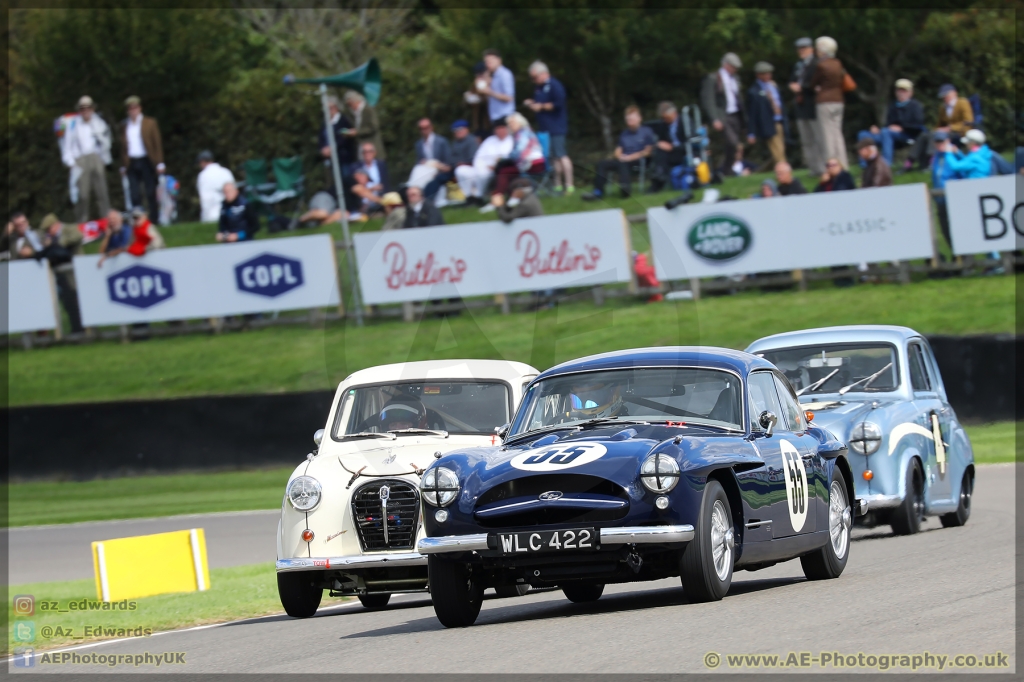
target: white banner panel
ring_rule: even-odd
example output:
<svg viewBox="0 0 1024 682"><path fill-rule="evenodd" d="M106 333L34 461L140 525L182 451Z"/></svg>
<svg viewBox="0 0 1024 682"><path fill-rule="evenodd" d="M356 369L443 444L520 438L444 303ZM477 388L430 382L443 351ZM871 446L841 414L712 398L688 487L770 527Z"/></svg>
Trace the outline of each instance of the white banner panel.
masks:
<svg viewBox="0 0 1024 682"><path fill-rule="evenodd" d="M957 255L984 253L995 251L1012 251L1024 248L1024 176L1017 174L978 179L948 181L945 186L953 253Z"/></svg>
<svg viewBox="0 0 1024 682"><path fill-rule="evenodd" d="M215 317L262 312L337 306L339 295L334 245L330 234L319 234L299 237L271 239L239 243L163 249L151 252L140 258L122 253L98 266L99 256L75 256L74 263L82 318L85 326L111 325L168 320Z"/></svg>
<svg viewBox="0 0 1024 682"><path fill-rule="evenodd" d="M4 334L46 330L54 330L57 326L57 314L56 295L47 260L37 261L33 259L0 262L0 276L7 289L7 314L3 316L0 333Z"/></svg>
<svg viewBox="0 0 1024 682"><path fill-rule="evenodd" d="M933 246L927 189L924 183L891 187L701 204L686 204L671 210L659 207L647 210L648 223L657 276L663 280L721 276L933 257Z"/></svg>
<svg viewBox="0 0 1024 682"><path fill-rule="evenodd" d="M500 222L469 223L435 227L359 233L354 236L363 300L367 305L496 294L631 281L632 275L628 226L621 209L597 211L519 219L507 225Z"/></svg>

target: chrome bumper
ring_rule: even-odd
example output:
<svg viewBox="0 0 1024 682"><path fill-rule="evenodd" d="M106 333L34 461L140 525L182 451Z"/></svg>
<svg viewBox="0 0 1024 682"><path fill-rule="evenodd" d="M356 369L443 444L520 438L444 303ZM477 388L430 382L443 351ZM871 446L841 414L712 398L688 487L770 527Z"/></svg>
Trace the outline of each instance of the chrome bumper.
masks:
<svg viewBox="0 0 1024 682"><path fill-rule="evenodd" d="M426 557L416 552L406 552L404 553L376 554L330 557L277 559L276 564L276 572L312 571L317 570L332 570L374 568L394 568L426 565Z"/></svg>
<svg viewBox="0 0 1024 682"><path fill-rule="evenodd" d="M903 498L898 495L889 495L876 494L872 495L865 495L858 499L862 500L867 507L872 510L877 509L897 507L903 502Z"/></svg>
<svg viewBox="0 0 1024 682"><path fill-rule="evenodd" d="M691 541L694 537L694 528L690 525L680 525L676 526L653 526L605 528L600 529L600 541L602 545L654 543L679 543ZM420 539L416 549L423 555L453 552L481 551L488 549L487 541L488 533L456 536L428 537Z"/></svg>

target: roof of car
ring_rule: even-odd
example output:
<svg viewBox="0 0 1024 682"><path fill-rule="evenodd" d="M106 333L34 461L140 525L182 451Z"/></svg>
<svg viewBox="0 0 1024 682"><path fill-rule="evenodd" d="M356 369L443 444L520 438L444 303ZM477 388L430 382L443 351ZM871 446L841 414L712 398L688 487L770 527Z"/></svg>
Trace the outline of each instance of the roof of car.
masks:
<svg viewBox="0 0 1024 682"><path fill-rule="evenodd" d="M830 343L878 341L899 344L911 338L920 337L919 333L907 327L890 325L851 325L847 326L836 326L794 331L764 337L754 342L747 348L748 353L776 348L803 346Z"/></svg>
<svg viewBox="0 0 1024 682"><path fill-rule="evenodd" d="M759 368L773 368L772 364L763 359L745 352L717 347L685 346L667 346L613 351L585 357L566 362L551 368L542 373L539 378L574 372L652 366L697 366L731 370L743 375L751 370Z"/></svg>
<svg viewBox="0 0 1024 682"><path fill-rule="evenodd" d="M499 360L451 359L400 363L377 366L357 371L346 378L344 383L352 385L403 381L457 379L465 379L514 381L522 377L536 375L538 370L524 363Z"/></svg>

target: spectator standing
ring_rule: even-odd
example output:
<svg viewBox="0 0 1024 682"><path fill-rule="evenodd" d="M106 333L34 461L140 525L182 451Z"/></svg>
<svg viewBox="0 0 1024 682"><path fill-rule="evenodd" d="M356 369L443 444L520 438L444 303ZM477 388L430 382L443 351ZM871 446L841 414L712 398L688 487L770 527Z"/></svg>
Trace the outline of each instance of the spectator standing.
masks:
<svg viewBox="0 0 1024 682"><path fill-rule="evenodd" d="M986 136L981 130L973 129L968 131L960 141L962 147L966 149L966 153L951 149L948 141L943 145L940 151L937 146L937 152L945 154L945 163L952 177L958 179L970 179L985 178L992 175L992 152L986 143Z"/></svg>
<svg viewBox="0 0 1024 682"><path fill-rule="evenodd" d="M526 178L516 178L509 184L507 197L503 194L494 194L491 199L492 203L496 208L497 214L501 221L507 224L519 218L540 216L544 215L543 206L534 191L532 182Z"/></svg>
<svg viewBox="0 0 1024 682"><path fill-rule="evenodd" d="M889 165L880 153L874 139L870 137L864 137L859 140L857 146L858 154L865 165L862 177L862 188L892 186L892 173Z"/></svg>
<svg viewBox="0 0 1024 682"><path fill-rule="evenodd" d="M759 140L766 144L772 162L777 163L786 161L785 144L785 122L783 104L780 91L773 78L774 67L769 62L761 61L755 64L756 81L747 92L748 143L752 145ZM766 161L764 166L766 170L770 162Z"/></svg>
<svg viewBox="0 0 1024 682"><path fill-rule="evenodd" d="M105 166L111 163L111 133L108 125L95 111L94 101L88 96L82 96L76 106L77 114L69 119L65 133L66 141L62 148L62 160L69 169L77 169L79 173L77 184L78 190L78 200L76 204L76 213L77 221L83 223L89 220L89 211L92 198L94 194L100 215L106 215L110 208L109 194L105 172Z"/></svg>
<svg viewBox="0 0 1024 682"><path fill-rule="evenodd" d="M387 231L404 228L406 210L400 195L396 192L388 192L382 196L380 203L384 210L385 214L385 219L382 226L382 231Z"/></svg>
<svg viewBox="0 0 1024 682"><path fill-rule="evenodd" d="M474 156L472 166L459 166L454 170L461 190L469 204L483 204L482 196L494 175L498 162L510 154L514 144L509 132L507 124L503 119L494 122L493 134L485 139L479 146Z"/></svg>
<svg viewBox="0 0 1024 682"><path fill-rule="evenodd" d="M658 116L660 120L650 127L657 137L653 153L652 191L660 191L669 181L672 168L688 163L686 148L683 142L685 136L676 106L671 101L663 101L658 106Z"/></svg>
<svg viewBox="0 0 1024 682"><path fill-rule="evenodd" d="M111 210L106 219L106 229L99 248L100 258L97 263L97 268L101 267L106 259L113 256L126 251L132 240L132 232L124 228L124 219L122 213L116 210Z"/></svg>
<svg viewBox="0 0 1024 682"><path fill-rule="evenodd" d="M337 96L328 96L328 108L330 116L330 124L333 130L338 154L339 169L343 172L355 161L354 143L356 132L350 119L345 116L341 110ZM333 172L331 168L331 154L326 124L321 127L318 139L318 146L322 158L328 185L334 185Z"/></svg>
<svg viewBox="0 0 1024 682"><path fill-rule="evenodd" d="M620 134L619 142L614 151L614 158L602 160L598 165L595 176L593 193L581 197L585 200L592 201L602 198L608 177L614 172L618 173L621 197L630 197L631 169L643 159L649 158L657 141L656 137L650 128L642 125L642 118L639 108L635 106L628 106L625 111L626 129Z"/></svg>
<svg viewBox="0 0 1024 682"><path fill-rule="evenodd" d="M345 93L344 98L345 103L352 115L354 126L350 131L350 136L354 137L355 145L362 149L364 145L368 143L373 145L376 151L376 157L382 161L386 161L386 154L380 130L379 119L374 107L369 106L365 98L360 93L350 90Z"/></svg>
<svg viewBox="0 0 1024 682"><path fill-rule="evenodd" d="M452 166L451 147L447 139L435 133L432 123L429 118L421 118L417 125L422 138L416 142L415 149L417 163L410 175L407 184L423 189L423 193L428 199L432 199L441 187L454 177Z"/></svg>
<svg viewBox="0 0 1024 682"><path fill-rule="evenodd" d="M247 202L234 183L226 183L223 188L224 199L219 220L219 228L215 238L217 242L235 242L252 240L259 227L258 216L253 205Z"/></svg>
<svg viewBox="0 0 1024 682"><path fill-rule="evenodd" d="M872 125L868 131L861 131L858 135L858 139L869 137L880 145L882 156L891 167L893 160L894 149L914 144L915 150L910 156L920 161L920 150L926 146L919 141L926 139L926 130L924 120L924 109L920 102L913 98L913 83L908 79L902 78L895 81L895 100L888 105L884 127Z"/></svg>
<svg viewBox="0 0 1024 682"><path fill-rule="evenodd" d="M974 119L973 110L968 100L959 98L957 88L949 83L941 85L938 95L941 102L938 113L938 125L936 129L950 134L950 140L955 140L964 135L973 127Z"/></svg>
<svg viewBox="0 0 1024 682"><path fill-rule="evenodd" d="M538 139L524 116L516 112L510 115L507 119L508 128L513 141L513 147L507 158L499 162L496 172L494 193L499 194L507 193L510 182L522 174L538 176L543 174L546 166L542 148Z"/></svg>
<svg viewBox="0 0 1024 682"><path fill-rule="evenodd" d="M232 172L215 161L212 152L204 149L197 157L197 164L200 169L197 179L197 191L200 199L201 217L201 222L208 223L218 222L224 197L223 188L226 183L236 183Z"/></svg>
<svg viewBox="0 0 1024 682"><path fill-rule="evenodd" d="M844 170L848 167L847 151L842 129L842 123L844 111L844 90L843 86L846 73L843 64L836 56L838 46L835 40L827 36L821 36L815 42L817 63L810 82L816 92L816 118L821 152L825 157L838 159Z"/></svg>
<svg viewBox="0 0 1024 682"><path fill-rule="evenodd" d="M726 168L730 159L742 159L743 121L743 106L740 82L737 74L742 65L740 58L734 53L730 52L723 56L719 69L704 78L701 90L701 106L716 138L720 163L715 167Z"/></svg>
<svg viewBox="0 0 1024 682"><path fill-rule="evenodd" d="M932 136L936 152L932 158L931 165L932 186L931 193L936 206L940 227L947 244L952 249L949 220L945 191L945 183L954 176L947 163L946 153L950 150L949 139L949 132L938 130ZM945 255L940 254L944 260Z"/></svg>
<svg viewBox="0 0 1024 682"><path fill-rule="evenodd" d="M415 186L409 186L406 191L406 212L404 228L412 228L444 225L444 219L439 210L429 199L425 197L422 189Z"/></svg>
<svg viewBox="0 0 1024 682"><path fill-rule="evenodd" d="M83 331L72 262L73 256L81 252L82 236L76 226L63 224L54 214L49 214L41 221L39 239L43 249L33 254L36 259L46 259L49 263L54 276L58 299L68 315L72 333L79 333Z"/></svg>
<svg viewBox="0 0 1024 682"><path fill-rule="evenodd" d="M488 112L491 122L505 118L515 112L515 86L514 77L511 71L503 65L500 53L494 49L488 49L483 54L483 59L489 75L489 82L482 88L477 84L477 91L488 98Z"/></svg>
<svg viewBox="0 0 1024 682"><path fill-rule="evenodd" d="M800 181L793 176L791 165L787 162L783 161L776 164L774 170L779 195L784 196L803 194L807 193L806 189Z"/></svg>
<svg viewBox="0 0 1024 682"><path fill-rule="evenodd" d="M166 172L161 135L157 119L143 115L140 98L133 95L124 100L128 116L119 126L122 160L121 173L128 176L132 206L143 206L142 193L144 188L149 214L159 216L159 207L156 194L158 175Z"/></svg>
<svg viewBox="0 0 1024 682"><path fill-rule="evenodd" d="M795 98L794 110L804 163L814 175L818 176L824 173L824 160L821 153L821 142L818 138L818 128L816 122L816 94L811 82L817 64L812 40L808 37L803 37L794 42L798 57L789 82L789 87Z"/></svg>
<svg viewBox="0 0 1024 682"><path fill-rule="evenodd" d="M821 177L819 184L815 188L814 192L826 192L852 190L856 188L852 175L845 169L837 158L829 158L826 162L826 171Z"/></svg>
<svg viewBox="0 0 1024 682"><path fill-rule="evenodd" d="M547 65L540 61L535 61L529 68L529 73L536 87L533 98L524 101L524 105L536 112L537 130L548 133L550 140L550 148L549 155L553 163L555 178L554 190L571 195L575 190L573 176L573 164L567 153L566 142L568 122L566 92L561 82L550 74Z"/></svg>
<svg viewBox="0 0 1024 682"><path fill-rule="evenodd" d="M391 185L386 163L378 157L376 148L372 142L364 142L361 146L360 152L361 156L361 162L355 169L364 171L368 179L367 186L369 191L379 196L390 190Z"/></svg>

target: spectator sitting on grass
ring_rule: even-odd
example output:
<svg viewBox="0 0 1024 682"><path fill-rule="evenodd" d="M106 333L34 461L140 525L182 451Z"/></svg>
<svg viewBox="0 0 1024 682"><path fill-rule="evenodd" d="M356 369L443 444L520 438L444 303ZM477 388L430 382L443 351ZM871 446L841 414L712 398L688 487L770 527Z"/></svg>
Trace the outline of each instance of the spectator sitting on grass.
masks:
<svg viewBox="0 0 1024 682"><path fill-rule="evenodd" d="M493 175L498 162L509 154L513 147L513 141L509 133L508 126L504 120L494 121L494 134L486 138L479 146L474 156L472 166L460 166L455 169L456 178L468 204L484 205L482 197Z"/></svg>
<svg viewBox="0 0 1024 682"><path fill-rule="evenodd" d="M361 162L354 170L361 170L366 173L368 180L367 187L371 192L380 195L390 190L390 184L388 170L385 162L377 158L377 151L375 145L370 142L364 142L360 148Z"/></svg>
<svg viewBox="0 0 1024 682"><path fill-rule="evenodd" d="M527 178L517 178L510 183L508 189L509 195L497 194L492 195L491 200L496 209L499 218L505 223L509 223L518 218L540 216L544 215L543 206L533 190L533 183Z"/></svg>
<svg viewBox="0 0 1024 682"><path fill-rule="evenodd" d="M773 180L769 178L762 181L761 185L758 192L754 194L751 198L768 198L780 196L780 194L777 183Z"/></svg>
<svg viewBox="0 0 1024 682"><path fill-rule="evenodd" d="M452 160L452 164L456 169L461 166L471 166L479 144L475 136L470 134L469 125L467 121L463 119L458 119L451 126L453 140L451 144Z"/></svg>
<svg viewBox="0 0 1024 682"><path fill-rule="evenodd" d="M309 201L308 209L299 219L299 224L315 223L315 226L322 226L341 221L341 213L338 205L336 193L333 188L327 188L316 192Z"/></svg>
<svg viewBox="0 0 1024 682"><path fill-rule="evenodd" d="M415 150L417 163L410 174L406 185L421 187L424 191L424 195L431 200L441 186L445 185L453 176L451 161L451 148L447 139L435 133L432 123L429 118L421 118L417 124L421 137L415 144Z"/></svg>
<svg viewBox="0 0 1024 682"><path fill-rule="evenodd" d="M938 93L938 97L943 102L939 105L938 118L938 125L936 130L949 133L952 140L956 140L958 136L964 135L974 124L973 110L969 101L958 97L958 92L955 86L947 83L941 86Z"/></svg>
<svg viewBox="0 0 1024 682"><path fill-rule="evenodd" d="M779 195L784 196L802 194L806 194L807 190L798 179L794 178L791 165L787 162L780 162L776 164L774 171Z"/></svg>
<svg viewBox="0 0 1024 682"><path fill-rule="evenodd" d="M103 262L108 258L126 251L132 239L132 232L124 228L124 218L120 211L111 209L107 217L107 227L99 248L101 256L97 263L97 268L102 267Z"/></svg>
<svg viewBox="0 0 1024 682"><path fill-rule="evenodd" d="M382 211L380 204L381 198L371 189L369 175L364 168L360 167L353 170L353 184L350 190L360 203L352 208L357 209L349 215L350 221L365 222L370 214Z"/></svg>
<svg viewBox="0 0 1024 682"><path fill-rule="evenodd" d="M973 129L968 131L961 140L961 145L967 149L967 153L951 149L948 141L943 144L941 148L936 147L938 153L944 153L946 165L954 179L966 179L985 178L992 175L992 152L986 143L986 136L981 130Z"/></svg>
<svg viewBox="0 0 1024 682"><path fill-rule="evenodd" d="M852 175L842 167L838 159L833 157L826 160L826 171L821 177L820 182L813 192L826 192L852 190L856 188Z"/></svg>
<svg viewBox="0 0 1024 682"><path fill-rule="evenodd" d="M637 106L629 106L625 111L624 116L627 127L620 135L618 144L614 151L614 158L600 161L596 170L593 193L581 197L585 200L592 201L604 197L604 189L609 176L614 172L618 173L621 197L630 197L631 168L642 160L650 157L657 140L652 130L648 126L643 126L640 110Z"/></svg>
<svg viewBox="0 0 1024 682"><path fill-rule="evenodd" d="M406 210L401 197L397 192L388 192L382 196L380 204L385 212L385 218L381 230L386 231L403 228L405 222Z"/></svg>
<svg viewBox="0 0 1024 682"><path fill-rule="evenodd" d="M404 228L412 228L444 225L444 219L440 211L430 200L425 198L421 188L414 186L409 186L406 190L406 215Z"/></svg>
<svg viewBox="0 0 1024 682"><path fill-rule="evenodd" d="M508 126L513 142L513 148L507 157L497 164L494 194L505 194L511 181L521 174L538 176L544 173L545 161L543 151L536 135L523 115L516 112L507 117Z"/></svg>
<svg viewBox="0 0 1024 682"><path fill-rule="evenodd" d="M874 139L870 137L862 137L857 144L858 154L865 165L862 177L862 188L892 186L891 168L879 152Z"/></svg>
<svg viewBox="0 0 1024 682"><path fill-rule="evenodd" d="M259 227L258 217L253 206L246 201L234 183L226 183L223 188L224 194L216 241L221 242L235 242L252 240Z"/></svg>
<svg viewBox="0 0 1024 682"><path fill-rule="evenodd" d="M869 130L859 132L858 139L869 137L881 146L881 155L891 167L893 160L894 149L914 143L926 132L923 107L920 102L913 98L913 83L908 79L902 78L895 81L895 100L890 103L887 111L885 125L881 128L873 124Z"/></svg>

